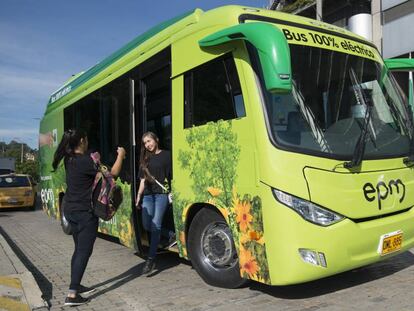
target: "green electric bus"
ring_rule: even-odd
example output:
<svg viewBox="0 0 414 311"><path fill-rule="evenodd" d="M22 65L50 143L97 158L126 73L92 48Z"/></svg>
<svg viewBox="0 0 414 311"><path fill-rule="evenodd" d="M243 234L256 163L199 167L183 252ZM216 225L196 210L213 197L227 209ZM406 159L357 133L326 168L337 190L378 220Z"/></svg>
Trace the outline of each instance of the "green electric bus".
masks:
<svg viewBox="0 0 414 311"><path fill-rule="evenodd" d="M115 159L117 146L125 146L128 156L117 183L123 188L124 200L113 220L100 222L99 232L118 238L121 243L142 253L147 245L147 235L142 228L140 211L134 208L137 185L137 171L141 134L153 130L160 138L161 147L172 151L173 175L172 187L173 201L164 225L175 228L177 239L176 253L189 260L206 283L231 289L252 280L272 285L295 284L317 279L387 259L414 246L414 151L412 114L405 97L373 44L344 29L318 21L264 9L236 6L225 6L205 12L197 9L165 22L147 31L96 65L70 79L50 97L40 128L41 190L43 210L65 223L62 213L62 199L65 194L65 175L63 166L53 173L51 166L53 154L64 129L81 127L87 131L91 149L100 151L103 163L111 165Z"/></svg>

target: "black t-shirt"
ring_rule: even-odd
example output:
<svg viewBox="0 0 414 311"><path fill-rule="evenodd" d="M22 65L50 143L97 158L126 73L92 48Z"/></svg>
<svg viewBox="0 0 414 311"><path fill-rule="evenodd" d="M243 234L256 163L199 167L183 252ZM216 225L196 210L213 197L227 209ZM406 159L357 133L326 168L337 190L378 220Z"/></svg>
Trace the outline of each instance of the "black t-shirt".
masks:
<svg viewBox="0 0 414 311"><path fill-rule="evenodd" d="M166 188L171 190L171 154L168 150L163 150L157 154L151 154L149 158L148 166L148 170L151 175ZM145 184L144 195L166 193L156 182L145 180ZM138 175L140 179L144 179L144 171L140 168Z"/></svg>
<svg viewBox="0 0 414 311"><path fill-rule="evenodd" d="M66 207L68 211L78 210L86 211L91 208L91 201L92 187L97 171L97 169L89 153L84 155L76 154L75 156L65 159L66 178L67 188L65 196Z"/></svg>

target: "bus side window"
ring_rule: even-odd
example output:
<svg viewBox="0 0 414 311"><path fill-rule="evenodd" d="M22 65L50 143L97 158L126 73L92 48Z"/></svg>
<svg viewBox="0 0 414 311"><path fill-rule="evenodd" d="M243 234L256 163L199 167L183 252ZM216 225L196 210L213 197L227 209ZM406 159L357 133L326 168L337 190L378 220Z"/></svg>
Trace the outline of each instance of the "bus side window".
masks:
<svg viewBox="0 0 414 311"><path fill-rule="evenodd" d="M210 121L227 120L244 117L246 115L242 93L238 76L234 61L231 56L227 55L223 58L215 59L200 66L191 71L186 73L184 78L185 98L185 111L184 126L187 127L202 125Z"/></svg>

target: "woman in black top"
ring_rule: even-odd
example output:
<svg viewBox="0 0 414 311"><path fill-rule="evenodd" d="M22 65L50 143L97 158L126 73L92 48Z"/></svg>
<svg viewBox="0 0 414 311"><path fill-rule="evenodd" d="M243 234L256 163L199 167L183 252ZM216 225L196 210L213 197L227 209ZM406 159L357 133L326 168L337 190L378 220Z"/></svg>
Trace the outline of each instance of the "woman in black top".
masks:
<svg viewBox="0 0 414 311"><path fill-rule="evenodd" d="M70 223L72 228L75 247L71 262L71 282L68 295L65 300L65 305L79 305L88 302L88 299L81 297L81 293L86 294L91 293L94 289L85 287L80 284L90 256L93 250L93 246L96 239L99 220L91 211L91 204L92 186L97 170L96 166L89 153L87 153L88 147L88 141L86 133L82 130L77 130L68 130L64 132L62 139L55 153L52 165L55 171L63 158L66 174L66 179L67 189L65 195L65 216ZM124 148L118 147L117 154L117 158L111 170L111 174L115 177L119 174L125 154Z"/></svg>
<svg viewBox="0 0 414 311"><path fill-rule="evenodd" d="M140 182L136 200L136 204L139 209L139 203L142 196L142 216L143 226L145 230L151 232L151 237L149 253L143 270L143 274L150 274L154 267L154 262L158 245L161 235L167 237L170 243L175 242L175 237L174 232L170 232L162 227L163 218L168 206L169 201L168 196L169 189L171 189L171 156L170 152L159 148L159 139L154 133L150 132L143 133L141 144L141 153L139 171Z"/></svg>

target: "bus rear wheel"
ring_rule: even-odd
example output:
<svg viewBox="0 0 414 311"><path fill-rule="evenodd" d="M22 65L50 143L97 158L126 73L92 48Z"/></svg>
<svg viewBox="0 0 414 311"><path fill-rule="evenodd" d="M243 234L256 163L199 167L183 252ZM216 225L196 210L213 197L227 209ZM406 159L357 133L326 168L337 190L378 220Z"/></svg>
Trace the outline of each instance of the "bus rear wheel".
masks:
<svg viewBox="0 0 414 311"><path fill-rule="evenodd" d="M248 280L241 278L238 257L230 229L221 215L219 215L215 210L204 208L194 218L190 226L188 237L188 246L190 258L193 265L196 270L206 283L214 286L226 288L237 288L246 284Z"/></svg>

